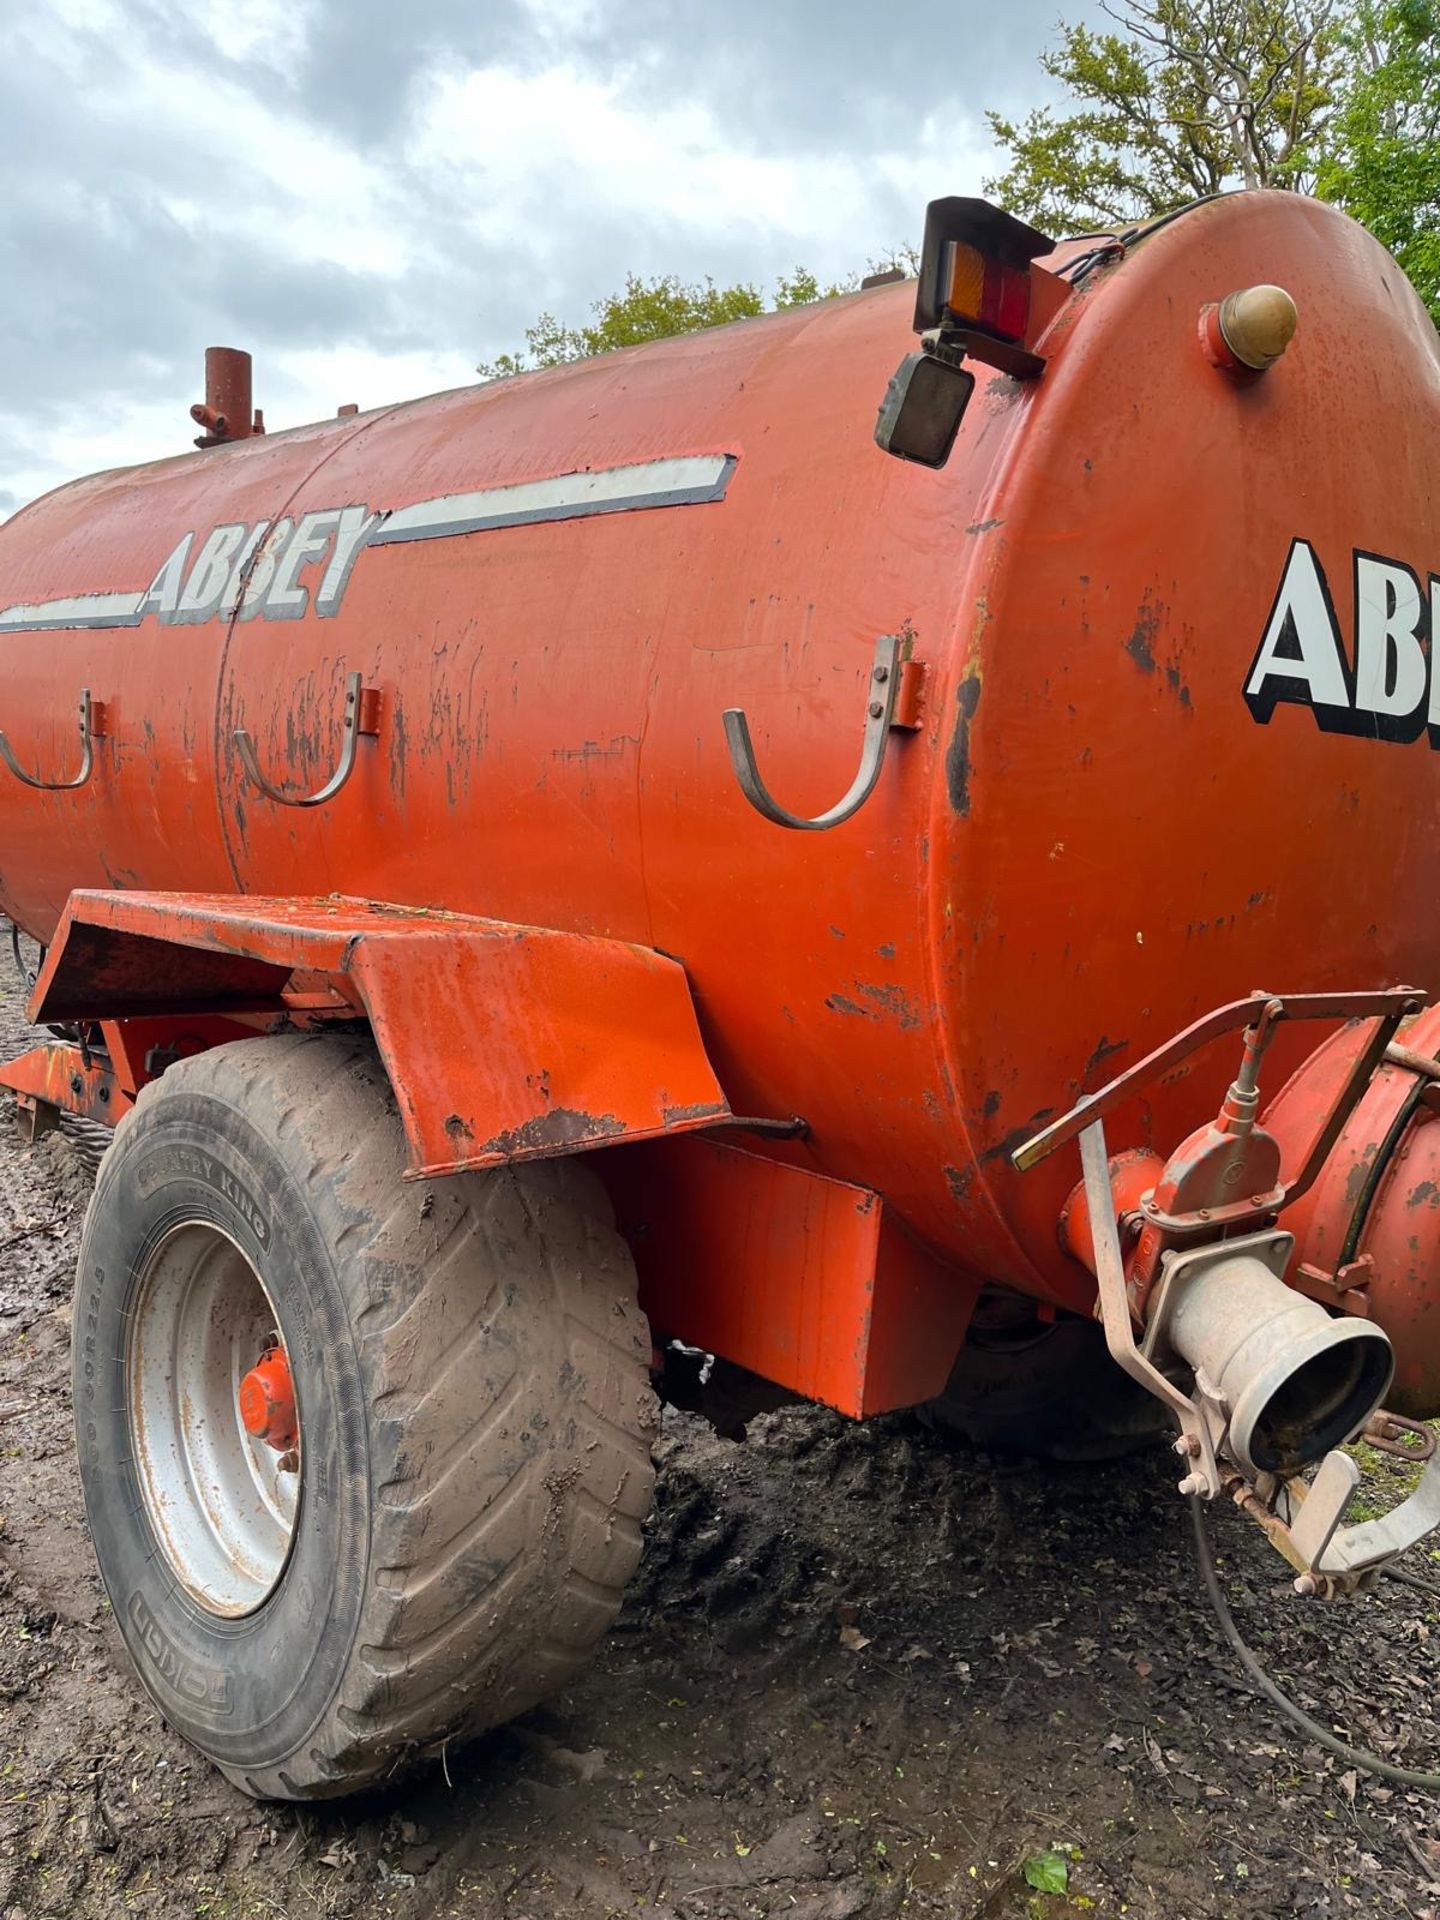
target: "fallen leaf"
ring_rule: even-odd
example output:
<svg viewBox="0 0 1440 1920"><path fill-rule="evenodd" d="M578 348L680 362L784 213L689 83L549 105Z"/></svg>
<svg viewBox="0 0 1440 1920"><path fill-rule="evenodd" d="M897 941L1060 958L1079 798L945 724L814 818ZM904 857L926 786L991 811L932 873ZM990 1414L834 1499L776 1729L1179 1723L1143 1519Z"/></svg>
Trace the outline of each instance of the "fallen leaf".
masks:
<svg viewBox="0 0 1440 1920"><path fill-rule="evenodd" d="M871 1644L871 1638L864 1635L854 1626L846 1624L840 1628L838 1638L841 1645L848 1650L857 1653Z"/></svg>
<svg viewBox="0 0 1440 1920"><path fill-rule="evenodd" d="M1023 1874L1026 1884L1042 1893L1064 1894L1068 1887L1068 1865L1063 1856L1051 1849L1030 1856L1024 1863Z"/></svg>

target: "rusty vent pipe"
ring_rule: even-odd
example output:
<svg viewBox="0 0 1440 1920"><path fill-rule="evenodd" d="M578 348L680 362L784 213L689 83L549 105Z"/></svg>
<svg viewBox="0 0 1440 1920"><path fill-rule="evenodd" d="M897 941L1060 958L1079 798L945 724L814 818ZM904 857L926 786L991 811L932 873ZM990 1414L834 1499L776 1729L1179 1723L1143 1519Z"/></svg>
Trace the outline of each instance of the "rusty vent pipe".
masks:
<svg viewBox="0 0 1440 1920"><path fill-rule="evenodd" d="M264 433L263 416L252 408L252 357L247 351L228 347L209 347L205 355L205 401L190 407L191 419L203 429L195 444L203 449Z"/></svg>

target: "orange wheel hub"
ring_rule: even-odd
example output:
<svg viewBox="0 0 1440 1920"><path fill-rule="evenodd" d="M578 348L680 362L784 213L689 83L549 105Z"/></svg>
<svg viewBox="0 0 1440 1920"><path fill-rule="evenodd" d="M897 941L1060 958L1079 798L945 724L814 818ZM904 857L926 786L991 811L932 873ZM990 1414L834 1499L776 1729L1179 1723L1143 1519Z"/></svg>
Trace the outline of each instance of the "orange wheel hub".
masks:
<svg viewBox="0 0 1440 1920"><path fill-rule="evenodd" d="M298 1440L298 1423L293 1381L287 1357L282 1347L277 1346L265 1352L257 1363L241 1380L238 1391L238 1401L242 1422L249 1433L282 1453L294 1449Z"/></svg>

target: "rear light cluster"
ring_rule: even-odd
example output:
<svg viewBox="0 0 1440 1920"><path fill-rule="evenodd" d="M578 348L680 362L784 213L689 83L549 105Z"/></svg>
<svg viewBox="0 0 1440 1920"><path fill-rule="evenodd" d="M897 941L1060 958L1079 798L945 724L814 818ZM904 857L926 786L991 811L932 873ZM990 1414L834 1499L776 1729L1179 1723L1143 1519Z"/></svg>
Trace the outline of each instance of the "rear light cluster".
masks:
<svg viewBox="0 0 1440 1920"><path fill-rule="evenodd" d="M979 327L1005 341L1017 343L1024 339L1030 317L1031 299L1030 267L1019 268L982 253L978 248L958 241L948 243L944 303L948 316L959 324Z"/></svg>
<svg viewBox="0 0 1440 1920"><path fill-rule="evenodd" d="M922 349L905 357L890 382L880 408L875 433L878 445L899 458L933 467L945 465L976 382L964 361L977 360L1017 379L1035 379L1046 365L1034 345L1071 291L1065 279L1033 264L1038 256L1052 252L1054 243L1025 223L982 200L952 197L929 203L919 269L914 324Z"/></svg>

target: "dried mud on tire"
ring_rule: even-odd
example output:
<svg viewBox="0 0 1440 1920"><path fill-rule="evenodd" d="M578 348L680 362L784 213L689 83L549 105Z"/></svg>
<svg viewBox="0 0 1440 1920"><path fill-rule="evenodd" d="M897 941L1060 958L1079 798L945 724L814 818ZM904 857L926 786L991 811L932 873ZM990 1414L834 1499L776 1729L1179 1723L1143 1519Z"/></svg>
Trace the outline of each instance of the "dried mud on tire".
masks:
<svg viewBox="0 0 1440 1920"><path fill-rule="evenodd" d="M97 1148L79 1128L24 1146L7 1095L0 1103L0 1920L391 1915L587 1920L632 1913L654 1920L851 1920L900 1914L994 1920L1085 1912L1173 1920L1226 1916L1440 1915L1440 1803L1354 1777L1294 1735L1238 1680L1198 1595L1166 1456L1078 1470L1042 1467L944 1444L906 1417L858 1428L818 1409L793 1408L758 1419L738 1447L690 1416L667 1414L645 1561L598 1663L554 1702L390 1791L327 1807L255 1806L160 1723L126 1661L86 1541L69 1428L69 1312L76 1245ZM1284 1568L1231 1513L1213 1524L1237 1618L1272 1670L1327 1723L1411 1766L1439 1766L1440 1563L1417 1560L1435 1594L1390 1582L1358 1605L1327 1610L1291 1595ZM1058 1854L1068 1882L1064 1895L1028 1888L1023 1863L1042 1850ZM25 1045L14 996L0 1002L0 1049Z"/></svg>

